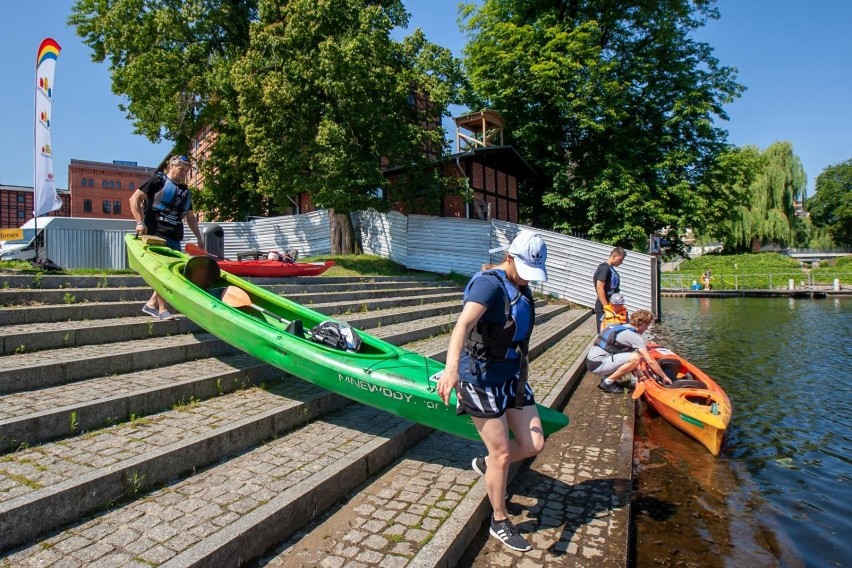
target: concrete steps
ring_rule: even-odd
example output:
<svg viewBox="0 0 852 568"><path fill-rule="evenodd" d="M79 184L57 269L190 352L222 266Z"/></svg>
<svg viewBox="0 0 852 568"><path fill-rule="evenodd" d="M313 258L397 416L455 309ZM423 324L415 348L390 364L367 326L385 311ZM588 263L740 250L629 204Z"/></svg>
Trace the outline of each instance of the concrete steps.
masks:
<svg viewBox="0 0 852 568"><path fill-rule="evenodd" d="M238 353L184 319L160 323L150 318L118 316L94 321L56 321L66 305L34 308L5 308L1 311L44 309L43 321L5 326L0 371L0 436L6 453L0 457L0 550L7 565L143 565L196 566L241 565L270 551L285 550L296 531L352 494L367 499L370 487L387 485L386 473L404 462L445 475L441 448L454 448L459 476L471 451L482 446L437 433L382 412L349 402ZM352 325L433 358L445 357L448 332L460 307L460 289L443 282L363 278L331 283L342 297L331 298L325 281L277 284L287 296L349 321ZM534 344L535 358L547 353L589 314L553 304L539 307ZM564 391L570 380L549 372L555 386L533 383L548 393ZM8 347L29 336L33 352ZM429 532L429 542L446 522L441 519ZM373 558L377 549L361 546L357 551ZM384 295L374 293L378 281L386 290ZM411 561L415 556L387 553ZM363 298L369 305L352 309ZM136 331L118 333L125 326Z"/></svg>

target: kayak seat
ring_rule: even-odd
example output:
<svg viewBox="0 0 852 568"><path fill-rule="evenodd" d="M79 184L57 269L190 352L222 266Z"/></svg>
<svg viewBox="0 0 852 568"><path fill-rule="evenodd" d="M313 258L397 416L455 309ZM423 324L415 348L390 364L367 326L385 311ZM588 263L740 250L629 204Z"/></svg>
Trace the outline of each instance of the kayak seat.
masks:
<svg viewBox="0 0 852 568"><path fill-rule="evenodd" d="M681 368L681 362L676 359L658 359L658 363L668 378L673 381L677 381L677 375Z"/></svg>
<svg viewBox="0 0 852 568"><path fill-rule="evenodd" d="M208 256L197 256L189 259L183 269L183 275L191 282L203 290L209 289L211 285L219 279L221 274L218 264L214 259Z"/></svg>
<svg viewBox="0 0 852 568"><path fill-rule="evenodd" d="M707 389L707 385L703 382L699 380L677 380L669 385L665 385L665 388L670 389L686 388Z"/></svg>
<svg viewBox="0 0 852 568"><path fill-rule="evenodd" d="M286 329L287 332L300 338L305 338L304 327L302 320L296 319L289 323Z"/></svg>

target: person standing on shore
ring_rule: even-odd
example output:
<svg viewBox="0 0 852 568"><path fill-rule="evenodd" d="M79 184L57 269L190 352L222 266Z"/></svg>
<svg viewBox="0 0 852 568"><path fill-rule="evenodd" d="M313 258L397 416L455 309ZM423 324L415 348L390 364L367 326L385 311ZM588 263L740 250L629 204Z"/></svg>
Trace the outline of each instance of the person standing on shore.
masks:
<svg viewBox="0 0 852 568"><path fill-rule="evenodd" d="M191 161L185 156L172 156L168 163L168 169L166 173L159 172L147 180L130 196L129 203L131 212L136 221L136 236L147 234L164 238L168 247L180 251L184 233L183 220L185 219L196 239L199 247L203 249L202 237L196 217L192 211L190 191L185 181L191 168ZM157 319L164 320L175 319L167 309L166 304L162 297L155 291L151 297L142 308L143 312Z"/></svg>
<svg viewBox="0 0 852 568"><path fill-rule="evenodd" d="M594 309L596 324L596 331L600 334L602 321L604 316L604 304L611 304L610 299L613 294L620 292L620 276L615 268L623 263L626 253L624 249L620 247L613 248L607 261L600 264L594 274L593 281L595 286L596 298Z"/></svg>
<svg viewBox="0 0 852 568"><path fill-rule="evenodd" d="M502 264L485 267L471 278L464 291L464 306L450 337L446 359L446 367L437 385L437 390L445 404L449 404L451 392L455 389L457 394L457 413L470 415L488 451L488 456L473 458L472 469L484 477L488 495L493 511L490 523L490 534L509 548L526 552L532 548L510 521L506 508L506 488L510 463L540 454L544 447L544 433L532 391L527 381L527 352L535 318L533 297L528 285L530 281L545 281L547 277L545 266L547 251L545 243L538 234L524 229L512 242Z"/></svg>

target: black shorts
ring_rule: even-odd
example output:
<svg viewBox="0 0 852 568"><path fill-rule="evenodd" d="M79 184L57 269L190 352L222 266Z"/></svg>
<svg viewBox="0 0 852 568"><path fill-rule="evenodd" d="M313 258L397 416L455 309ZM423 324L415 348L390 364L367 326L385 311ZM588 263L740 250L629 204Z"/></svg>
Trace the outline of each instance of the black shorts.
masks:
<svg viewBox="0 0 852 568"><path fill-rule="evenodd" d="M457 384L457 414L468 414L474 417L483 418L497 418L503 415L507 409L516 408L516 396L519 379L514 377L499 386L481 386L475 382L461 381ZM535 400L530 384L525 382L523 407L535 405Z"/></svg>

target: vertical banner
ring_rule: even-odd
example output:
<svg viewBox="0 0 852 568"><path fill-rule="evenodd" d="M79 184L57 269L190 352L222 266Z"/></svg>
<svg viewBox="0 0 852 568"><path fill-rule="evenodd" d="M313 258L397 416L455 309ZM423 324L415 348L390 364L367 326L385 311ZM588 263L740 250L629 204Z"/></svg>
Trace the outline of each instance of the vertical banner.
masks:
<svg viewBox="0 0 852 568"><path fill-rule="evenodd" d="M37 54L36 76L34 141L35 145L34 186L34 216L37 217L62 208L62 202L57 194L53 170L53 153L51 143L51 120L53 87L55 64L61 48L55 40L48 38L42 41Z"/></svg>

